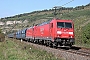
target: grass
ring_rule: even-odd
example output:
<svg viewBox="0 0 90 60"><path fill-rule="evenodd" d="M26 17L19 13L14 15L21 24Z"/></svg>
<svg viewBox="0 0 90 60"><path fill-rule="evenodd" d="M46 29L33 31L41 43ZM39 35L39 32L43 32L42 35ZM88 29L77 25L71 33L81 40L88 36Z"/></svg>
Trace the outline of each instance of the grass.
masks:
<svg viewBox="0 0 90 60"><path fill-rule="evenodd" d="M7 39L6 41L2 42L0 42L0 60L63 60L58 58L57 58L53 55L50 53L45 52L47 51L40 50L36 48L33 48L35 47L28 45L30 44L21 43L20 41L16 41L12 39Z"/></svg>

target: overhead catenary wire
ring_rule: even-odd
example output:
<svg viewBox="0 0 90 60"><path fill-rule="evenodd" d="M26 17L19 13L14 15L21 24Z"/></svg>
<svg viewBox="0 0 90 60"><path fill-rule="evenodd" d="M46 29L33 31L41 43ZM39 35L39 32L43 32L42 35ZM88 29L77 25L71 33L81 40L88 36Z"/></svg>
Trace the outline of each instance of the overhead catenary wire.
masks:
<svg viewBox="0 0 90 60"><path fill-rule="evenodd" d="M62 5L63 6L64 6L72 2L73 1L75 0L72 0Z"/></svg>
<svg viewBox="0 0 90 60"><path fill-rule="evenodd" d="M70 1L60 6L58 6L52 7L55 9L54 14L56 19L57 12L56 14L57 11L55 10L62 8L62 6L64 6L74 1L75 0L70 0Z"/></svg>
<svg viewBox="0 0 90 60"><path fill-rule="evenodd" d="M55 6L63 0L61 0L56 4L55 3L54 7L58 7L61 8L61 7L66 5L74 1L75 0L70 0L70 1L60 6Z"/></svg>
<svg viewBox="0 0 90 60"><path fill-rule="evenodd" d="M54 5L54 6L60 3L62 0L61 0Z"/></svg>

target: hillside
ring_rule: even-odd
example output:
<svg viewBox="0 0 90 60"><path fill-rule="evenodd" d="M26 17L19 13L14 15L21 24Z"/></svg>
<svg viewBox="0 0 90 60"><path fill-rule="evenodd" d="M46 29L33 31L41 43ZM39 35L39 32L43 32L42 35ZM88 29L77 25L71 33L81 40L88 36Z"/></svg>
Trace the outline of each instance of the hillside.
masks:
<svg viewBox="0 0 90 60"><path fill-rule="evenodd" d="M90 23L89 25L90 21L90 3L88 4L84 6L82 5L83 6L78 6L74 8L71 8L73 7L67 8L63 7L59 9L57 9L57 18L63 19L67 19L68 20L69 19L74 21L75 29L75 35L76 45L80 44L79 45L89 46L90 47L89 43L90 45L90 36L89 38L90 34L89 32L90 30ZM19 24L20 23L16 23L12 25L4 25L3 29L2 27L3 30L3 31L7 32L7 33L16 31L17 29L21 29L26 28L32 26L36 24L39 24L45 21L50 20L54 17L54 9L50 9L48 10L36 11L28 13L21 14L9 17L1 18L0 21L4 22L11 21L19 21L23 22ZM24 22L25 20L29 22L25 23ZM1 27L3 26L0 26Z"/></svg>

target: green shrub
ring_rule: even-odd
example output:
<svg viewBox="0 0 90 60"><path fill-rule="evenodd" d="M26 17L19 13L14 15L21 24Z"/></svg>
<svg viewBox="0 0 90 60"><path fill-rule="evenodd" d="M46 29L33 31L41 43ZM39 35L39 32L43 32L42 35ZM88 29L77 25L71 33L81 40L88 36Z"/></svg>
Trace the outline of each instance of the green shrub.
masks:
<svg viewBox="0 0 90 60"><path fill-rule="evenodd" d="M82 38L84 43L90 43L90 24L88 24L82 28L82 36L83 34Z"/></svg>

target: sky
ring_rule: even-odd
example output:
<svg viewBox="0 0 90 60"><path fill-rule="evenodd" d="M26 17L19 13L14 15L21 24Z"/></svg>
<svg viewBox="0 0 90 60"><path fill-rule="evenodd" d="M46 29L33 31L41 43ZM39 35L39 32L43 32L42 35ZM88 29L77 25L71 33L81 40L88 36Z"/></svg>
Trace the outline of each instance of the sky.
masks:
<svg viewBox="0 0 90 60"><path fill-rule="evenodd" d="M82 5L86 5L87 4L90 3L90 0L0 0L0 18L4 18L4 17L10 17L10 16L14 16L19 14L23 14L23 13L29 13L34 11L45 10L45 9L52 9L54 6L63 6L63 7L76 7L76 6L82 6ZM71 3L70 1L72 1ZM69 1L70 3L68 3ZM68 3L68 4L67 4ZM64 5L65 4L65 5ZM64 5L64 6L63 5Z"/></svg>

